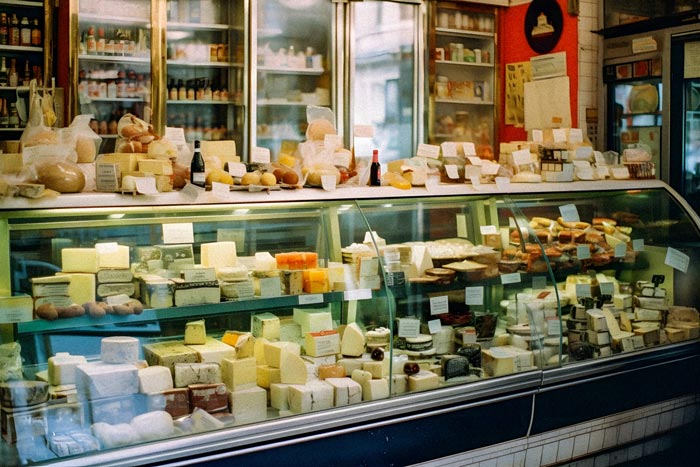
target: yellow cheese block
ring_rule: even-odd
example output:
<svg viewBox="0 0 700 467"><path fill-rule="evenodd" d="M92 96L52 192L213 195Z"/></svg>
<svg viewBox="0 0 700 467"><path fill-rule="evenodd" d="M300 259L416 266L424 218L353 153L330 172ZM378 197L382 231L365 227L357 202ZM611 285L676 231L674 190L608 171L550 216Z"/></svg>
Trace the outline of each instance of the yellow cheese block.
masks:
<svg viewBox="0 0 700 467"><path fill-rule="evenodd" d="M257 365L256 370L256 379L257 385L266 389L270 388L271 384L280 383L281 381L281 369L272 367L267 365Z"/></svg>
<svg viewBox="0 0 700 467"><path fill-rule="evenodd" d="M204 320L197 320L195 321L187 322L185 326L185 332L184 337L185 345L196 344L205 344L207 341L206 328Z"/></svg>
<svg viewBox="0 0 700 467"><path fill-rule="evenodd" d="M78 272L87 273L96 273L98 269L98 263L97 250L94 248L63 248L61 251L61 259L62 271L68 273Z"/></svg>
<svg viewBox="0 0 700 467"><path fill-rule="evenodd" d="M140 159L144 159L143 155L132 153L110 153L99 156L97 163L101 163L118 164L122 174L127 173L136 172L138 169L138 164Z"/></svg>
<svg viewBox="0 0 700 467"><path fill-rule="evenodd" d="M301 351L300 346L293 342L265 342L263 349L265 356L265 360L266 364L274 368L281 368L281 360L283 352L289 352L298 356L300 355Z"/></svg>
<svg viewBox="0 0 700 467"><path fill-rule="evenodd" d="M280 357L280 382L287 384L302 384L306 383L308 376L308 371L306 365L300 356L287 351L283 351Z"/></svg>
<svg viewBox="0 0 700 467"><path fill-rule="evenodd" d="M68 288L68 294L74 304L83 304L89 302L94 302L96 299L96 277L94 273L69 273L71 274L58 273L58 275L66 276L70 278L70 282Z"/></svg>
<svg viewBox="0 0 700 467"><path fill-rule="evenodd" d="M252 357L254 354L255 339L250 332L232 331L226 331L222 338L222 342L235 348L236 352L237 358L241 358Z"/></svg>
<svg viewBox="0 0 700 467"><path fill-rule="evenodd" d="M115 243L99 243L94 246L97 253L97 261L99 269L128 269L130 266L130 250L128 245L119 245Z"/></svg>
<svg viewBox="0 0 700 467"><path fill-rule="evenodd" d="M231 391L243 386L257 383L257 364L255 358L251 357L246 358L225 358L221 360L222 380Z"/></svg>
<svg viewBox="0 0 700 467"><path fill-rule="evenodd" d="M143 159L138 161L138 172L149 173L155 175L173 175L173 169L171 160L153 159Z"/></svg>

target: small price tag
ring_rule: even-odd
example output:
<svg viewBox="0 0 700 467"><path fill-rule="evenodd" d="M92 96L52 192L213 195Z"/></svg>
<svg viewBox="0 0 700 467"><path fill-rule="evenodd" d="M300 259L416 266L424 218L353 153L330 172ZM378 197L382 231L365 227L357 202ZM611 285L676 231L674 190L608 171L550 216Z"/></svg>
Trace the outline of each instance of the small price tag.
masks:
<svg viewBox="0 0 700 467"><path fill-rule="evenodd" d="M494 225L482 225L484 226L480 226L480 233L483 235L489 235L498 234L499 232L496 226Z"/></svg>
<svg viewBox="0 0 700 467"><path fill-rule="evenodd" d="M553 139L555 143L563 143L567 141L566 129L564 129L557 128L552 130L553 134Z"/></svg>
<svg viewBox="0 0 700 467"><path fill-rule="evenodd" d="M148 195L153 195L158 194L155 181L155 177L134 177L134 180L136 187L137 192L141 194Z"/></svg>
<svg viewBox="0 0 700 467"><path fill-rule="evenodd" d="M615 246L614 251L614 256L618 258L625 257L627 251L627 247L626 243L620 243Z"/></svg>
<svg viewBox="0 0 700 467"><path fill-rule="evenodd" d="M299 305L303 305L323 303L324 299L323 294L303 294L298 296L298 301Z"/></svg>
<svg viewBox="0 0 700 467"><path fill-rule="evenodd" d="M520 273L516 272L515 273L505 274L501 275L501 282L503 285L519 283L521 282L521 277Z"/></svg>
<svg viewBox="0 0 700 467"><path fill-rule="evenodd" d="M465 156L469 157L472 156L476 156L475 144L472 142L464 142L463 144L463 148Z"/></svg>
<svg viewBox="0 0 700 467"><path fill-rule="evenodd" d="M162 224L163 239L163 243L168 244L194 243L193 223L169 223L167 224Z"/></svg>
<svg viewBox="0 0 700 467"><path fill-rule="evenodd" d="M467 159L472 165L476 166L480 166L482 165L484 161L480 158L475 156L471 156L467 157Z"/></svg>
<svg viewBox="0 0 700 467"><path fill-rule="evenodd" d="M443 296L430 297L430 315L436 315L448 313L449 309L448 308L448 296Z"/></svg>
<svg viewBox="0 0 700 467"><path fill-rule="evenodd" d="M590 247L587 245L577 245L577 256L579 260L591 259L591 254Z"/></svg>
<svg viewBox="0 0 700 467"><path fill-rule="evenodd" d="M399 320L398 333L399 337L409 338L418 336L420 329L420 320L412 318L401 318Z"/></svg>
<svg viewBox="0 0 700 467"><path fill-rule="evenodd" d="M497 175L500 169L500 164L488 161L485 161L481 166L481 168L482 174L487 175Z"/></svg>
<svg viewBox="0 0 700 467"><path fill-rule="evenodd" d="M526 165L532 163L532 157L529 149L523 149L517 150L512 152L513 161L515 165Z"/></svg>
<svg viewBox="0 0 700 467"><path fill-rule="evenodd" d="M332 191L336 189L336 185L337 179L335 175L322 175L321 178L321 182L323 190L328 191Z"/></svg>
<svg viewBox="0 0 700 467"><path fill-rule="evenodd" d="M498 190L502 192L508 192L510 188L510 178L506 177L496 177L495 179L495 183Z"/></svg>
<svg viewBox="0 0 700 467"><path fill-rule="evenodd" d="M633 239L632 242L633 250L636 252L644 251L645 248L644 239Z"/></svg>
<svg viewBox="0 0 700 467"><path fill-rule="evenodd" d="M684 273L686 273L689 265L689 256L676 249L669 247L667 250L667 252L665 260L665 264L671 267Z"/></svg>
<svg viewBox="0 0 700 467"><path fill-rule="evenodd" d="M571 128L569 131L569 142L574 143L582 143L583 141L583 134L582 129L578 128Z"/></svg>
<svg viewBox="0 0 700 467"><path fill-rule="evenodd" d="M484 301L484 288L481 286L477 286L473 287L465 287L465 304L474 306L483 305Z"/></svg>
<svg viewBox="0 0 700 467"><path fill-rule="evenodd" d="M456 180L459 179L458 167L453 164L449 164L444 166L445 171L448 178L452 180Z"/></svg>
<svg viewBox="0 0 700 467"><path fill-rule="evenodd" d="M228 164L228 168L229 174L233 177L242 177L246 172L246 166L244 163L238 162L229 162Z"/></svg>
<svg viewBox="0 0 700 467"><path fill-rule="evenodd" d="M216 182L212 182L211 192L213 196L221 200L226 200L230 191L230 185L224 183Z"/></svg>
<svg viewBox="0 0 700 467"><path fill-rule="evenodd" d="M549 335L556 336L561 334L561 323L558 318L548 318L547 321L547 334Z"/></svg>
<svg viewBox="0 0 700 467"><path fill-rule="evenodd" d="M251 162L261 164L270 164L270 151L268 148L260 147L254 147L251 151Z"/></svg>
<svg viewBox="0 0 700 467"><path fill-rule="evenodd" d="M364 288L362 289L349 290L344 292L344 300L347 301L372 299L372 293L371 289Z"/></svg>
<svg viewBox="0 0 700 467"><path fill-rule="evenodd" d="M431 145L423 143L419 143L417 150L417 156L426 157L434 159L438 159L440 155L440 146L436 145Z"/></svg>
<svg viewBox="0 0 700 467"><path fill-rule="evenodd" d="M591 288L590 284L576 284L575 289L577 299L578 298L588 298L592 296L591 293Z"/></svg>
<svg viewBox="0 0 700 467"><path fill-rule="evenodd" d="M614 294L614 283L612 282L601 282L599 283L600 287L600 290L602 295L606 295L613 296Z"/></svg>
<svg viewBox="0 0 700 467"><path fill-rule="evenodd" d="M544 139L543 135L543 131L539 129L533 129L532 132L532 139L534 143L543 143Z"/></svg>
<svg viewBox="0 0 700 467"><path fill-rule="evenodd" d="M187 183L180 192L185 199L190 202L196 202L200 195L206 191L202 188L197 186L190 183Z"/></svg>
<svg viewBox="0 0 700 467"><path fill-rule="evenodd" d="M441 331L442 327L441 321L439 319L433 319L435 320L430 320L429 319L428 324L429 333L434 334Z"/></svg>
<svg viewBox="0 0 700 467"><path fill-rule="evenodd" d="M457 143L453 142L444 142L439 146L441 146L443 157L456 157L457 155Z"/></svg>
<svg viewBox="0 0 700 467"><path fill-rule="evenodd" d="M576 205L572 204L568 204L566 205L559 206L559 210L562 218L565 222L579 222L580 220L579 213L578 213Z"/></svg>
<svg viewBox="0 0 700 467"><path fill-rule="evenodd" d="M481 188L481 180L479 176L471 176L469 179L473 187L478 190L479 189Z"/></svg>

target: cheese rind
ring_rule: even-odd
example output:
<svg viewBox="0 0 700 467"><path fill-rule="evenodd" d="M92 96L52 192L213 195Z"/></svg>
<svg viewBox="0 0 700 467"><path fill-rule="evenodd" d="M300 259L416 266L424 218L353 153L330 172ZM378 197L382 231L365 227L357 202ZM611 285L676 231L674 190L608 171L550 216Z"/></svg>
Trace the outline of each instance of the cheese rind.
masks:
<svg viewBox="0 0 700 467"><path fill-rule="evenodd" d="M292 412L299 413L303 413L332 408L334 399L334 387L323 381L317 381L303 385L292 385L288 387L289 407Z"/></svg>
<svg viewBox="0 0 700 467"><path fill-rule="evenodd" d="M196 363L198 360L198 355L196 351L189 347L185 346L182 342L176 341L171 341L167 342L162 342L143 345L144 356L149 365L160 365L168 367L174 375L174 367L176 363Z"/></svg>
<svg viewBox="0 0 700 467"><path fill-rule="evenodd" d="M306 365L300 356L287 351L283 351L280 357L280 382L288 384L302 384L306 383L308 376L308 371Z"/></svg>
<svg viewBox="0 0 700 467"><path fill-rule="evenodd" d="M103 362L115 364L126 363L134 363L139 360L140 344L139 340L133 337L127 336L112 336L101 339L101 358Z"/></svg>
<svg viewBox="0 0 700 467"><path fill-rule="evenodd" d="M61 267L63 272L67 272L96 273L99 268L97 256L97 252L95 248L63 248L61 251Z"/></svg>
<svg viewBox="0 0 700 467"><path fill-rule="evenodd" d="M76 368L76 382L79 393L85 394L88 399L93 399L117 396L121 396L138 393L139 386L138 379L138 371L136 366L132 364L111 364L99 362L78 365Z"/></svg>
<svg viewBox="0 0 700 467"><path fill-rule="evenodd" d="M332 386L334 391L334 405L336 407L349 405L361 402L362 398L362 388L360 384L350 378L340 377L342 378L328 378L324 381Z"/></svg>

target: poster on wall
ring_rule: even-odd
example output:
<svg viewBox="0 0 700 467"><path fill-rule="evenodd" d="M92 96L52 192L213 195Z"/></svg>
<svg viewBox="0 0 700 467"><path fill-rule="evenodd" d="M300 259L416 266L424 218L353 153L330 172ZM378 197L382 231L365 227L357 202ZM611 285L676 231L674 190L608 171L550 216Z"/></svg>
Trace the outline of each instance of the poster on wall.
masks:
<svg viewBox="0 0 700 467"><path fill-rule="evenodd" d="M512 63L506 65L505 88L505 124L520 127L524 125L525 114L524 111L524 91L525 83L531 81L531 65L529 61Z"/></svg>
<svg viewBox="0 0 700 467"><path fill-rule="evenodd" d="M557 45L562 34L563 26L563 16L561 8L556 0L533 0L526 11L524 29L527 42L534 51L541 54L548 53Z"/></svg>

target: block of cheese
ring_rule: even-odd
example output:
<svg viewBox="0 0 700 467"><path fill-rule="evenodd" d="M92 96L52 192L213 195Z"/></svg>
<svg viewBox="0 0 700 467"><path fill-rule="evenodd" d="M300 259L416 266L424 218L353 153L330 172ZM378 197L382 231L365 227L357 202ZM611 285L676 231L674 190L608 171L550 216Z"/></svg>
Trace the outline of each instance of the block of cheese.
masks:
<svg viewBox="0 0 700 467"><path fill-rule="evenodd" d="M228 345L211 337L208 337L204 344L187 345L197 353L199 363L215 363L220 364L223 358L236 358L237 354L235 348Z"/></svg>
<svg viewBox="0 0 700 467"><path fill-rule="evenodd" d="M78 365L76 368L76 384L79 393L85 394L88 399L94 399L117 396L121 396L138 393L139 386L138 377L138 370L136 366L132 364L111 364L99 362Z"/></svg>
<svg viewBox="0 0 700 467"><path fill-rule="evenodd" d="M333 378L336 379L340 378L344 378L346 375L345 367L341 365L337 364L329 364L325 365L322 365L317 368L317 374L319 379L324 380Z"/></svg>
<svg viewBox="0 0 700 467"><path fill-rule="evenodd" d="M251 332L232 331L230 330L225 332L222 338L222 342L235 348L237 358L246 358L254 355L254 346L255 340Z"/></svg>
<svg viewBox="0 0 700 467"><path fill-rule="evenodd" d="M422 391L437 388L439 383L439 379L438 375L430 371L426 371L422 370L415 374L408 376L408 391Z"/></svg>
<svg viewBox="0 0 700 467"><path fill-rule="evenodd" d="M221 372L219 364L214 363L175 363L174 366L173 378L175 387L186 387L195 384L212 384L221 382Z"/></svg>
<svg viewBox="0 0 700 467"><path fill-rule="evenodd" d="M408 375L402 374L392 374L391 395L398 395L406 393L408 390Z"/></svg>
<svg viewBox="0 0 700 467"><path fill-rule="evenodd" d="M173 301L175 306L184 306L210 304L215 304L221 302L221 294L219 285L217 281L193 282L188 282L178 278L171 279L173 286Z"/></svg>
<svg viewBox="0 0 700 467"><path fill-rule="evenodd" d="M289 295L299 295L303 293L303 271L299 270L286 270L281 272L281 276L282 293Z"/></svg>
<svg viewBox="0 0 700 467"><path fill-rule="evenodd" d="M130 250L128 245L120 245L116 243L108 242L110 243L97 243L95 246L98 268L101 269L130 268Z"/></svg>
<svg viewBox="0 0 700 467"><path fill-rule="evenodd" d="M294 384L288 387L289 410L296 413L306 413L314 411L332 408L334 399L334 387L324 381L315 381L307 384Z"/></svg>
<svg viewBox="0 0 700 467"><path fill-rule="evenodd" d="M96 300L96 277L94 273L59 273L56 275L69 277L68 294L73 303L79 304L83 304L88 302L92 302Z"/></svg>
<svg viewBox="0 0 700 467"><path fill-rule="evenodd" d="M611 341L610 333L607 331L597 332L591 329L587 331L588 338L588 342L595 345L610 345Z"/></svg>
<svg viewBox="0 0 700 467"><path fill-rule="evenodd" d="M303 270L303 291L307 293L317 294L320 293L325 293L330 291L330 285L328 271L326 268L316 268L312 269L307 269Z"/></svg>
<svg viewBox="0 0 700 467"><path fill-rule="evenodd" d="M271 407L281 411L285 410L289 410L288 395L288 390L291 385L287 384L275 383L270 385L270 405Z"/></svg>
<svg viewBox="0 0 700 467"><path fill-rule="evenodd" d="M442 375L446 381L453 378L469 376L469 361L466 356L456 355L443 355L441 358L441 371Z"/></svg>
<svg viewBox="0 0 700 467"><path fill-rule="evenodd" d="M340 353L340 334L335 330L323 330L325 331L311 332L307 332L305 339L305 352L312 357L317 357L333 355Z"/></svg>
<svg viewBox="0 0 700 467"><path fill-rule="evenodd" d="M222 358L221 363L222 381L225 383L229 390L233 391L243 386L255 384L257 379L256 367L257 365L255 357L247 357L245 358Z"/></svg>
<svg viewBox="0 0 700 467"><path fill-rule="evenodd" d="M120 364L121 363L134 363L139 360L140 348L140 343L138 339L128 336L109 336L101 339L101 360L106 363Z"/></svg>
<svg viewBox="0 0 700 467"><path fill-rule="evenodd" d="M59 352L48 359L48 382L52 385L71 385L76 383L76 376L75 372L77 365L86 364L87 362L86 358L81 355L72 355L67 352Z"/></svg>
<svg viewBox="0 0 700 467"><path fill-rule="evenodd" d="M97 250L94 248L63 248L61 251L61 264L62 272L70 273L71 272L96 273L99 267L98 265Z"/></svg>
<svg viewBox="0 0 700 467"><path fill-rule="evenodd" d="M673 343L678 342L685 340L685 332L681 329L671 327L667 326L665 329L666 337L668 341Z"/></svg>
<svg viewBox="0 0 700 467"><path fill-rule="evenodd" d="M53 296L69 296L70 280L70 276L67 274L60 274L60 275L41 277L36 277L31 279L32 285L32 294L34 298Z"/></svg>
<svg viewBox="0 0 700 467"><path fill-rule="evenodd" d="M157 277L159 278L142 278L141 282L140 293L141 299L144 305L151 308L165 308L173 306L173 296L172 283L169 279L164 279Z"/></svg>
<svg viewBox="0 0 700 467"><path fill-rule="evenodd" d="M188 385L190 400L190 409L193 411L198 408L211 413L226 411L228 408L228 392L225 383L217 382L219 383L197 384Z"/></svg>
<svg viewBox="0 0 700 467"><path fill-rule="evenodd" d="M294 308L293 313L293 320L301 326L301 333L304 337L308 332L316 332L333 329L333 322L331 312L329 307L311 309L305 308Z"/></svg>
<svg viewBox="0 0 700 467"><path fill-rule="evenodd" d="M482 367L487 375L492 376L501 376L529 369L534 363L534 358L532 352L513 346L501 346L499 347L492 347L488 349L482 349Z"/></svg>
<svg viewBox="0 0 700 467"><path fill-rule="evenodd" d="M274 368L281 368L281 356L283 352L289 352L299 356L301 353L301 348L299 344L292 342L286 342L279 341L275 342L265 342L264 345L265 360L266 364Z"/></svg>
<svg viewBox="0 0 700 467"><path fill-rule="evenodd" d="M371 379L361 384L362 388L362 399L366 401L384 399L389 397L389 385L387 379Z"/></svg>
<svg viewBox="0 0 700 467"><path fill-rule="evenodd" d="M587 322L588 324L588 328L593 331L598 332L608 331L607 322L605 316L600 309L593 308L586 311Z"/></svg>
<svg viewBox="0 0 700 467"><path fill-rule="evenodd" d="M142 154L134 153L107 153L99 156L97 163L114 164L118 164L120 172L121 174L134 172L138 170L138 161L144 158Z"/></svg>
<svg viewBox="0 0 700 467"><path fill-rule="evenodd" d="M267 413L267 393L263 388L256 386L252 387L237 389L229 393L229 403L232 415L234 416L234 423L237 425L262 421L266 419Z"/></svg>
<svg viewBox="0 0 700 467"><path fill-rule="evenodd" d="M205 344L207 341L206 326L204 320L197 320L195 321L191 321L186 323L185 327L184 340L185 345L196 344Z"/></svg>
<svg viewBox="0 0 700 467"><path fill-rule="evenodd" d="M144 173L156 175L173 175L173 169L172 162L168 159L142 159L138 161L138 171Z"/></svg>
<svg viewBox="0 0 700 467"><path fill-rule="evenodd" d="M266 365L265 354L265 350L264 352L265 344L270 340L263 338L256 338L254 341L253 351L253 355L256 359L258 365Z"/></svg>
<svg viewBox="0 0 700 467"><path fill-rule="evenodd" d="M357 323L354 322L347 325L343 333L341 344L341 354L350 357L359 357L365 352L365 336L362 330Z"/></svg>
<svg viewBox="0 0 700 467"><path fill-rule="evenodd" d="M337 363L345 368L345 373L350 376L354 370L362 369L363 360L358 358L342 358L337 361Z"/></svg>
<svg viewBox="0 0 700 467"><path fill-rule="evenodd" d="M168 244L164 245L157 245L156 248L161 252L159 257L161 262L160 266L165 269L178 272L184 267L191 266L195 264L193 247L192 244Z"/></svg>
<svg viewBox="0 0 700 467"><path fill-rule="evenodd" d="M129 424L136 433L140 442L168 438L175 430L172 416L164 411L153 411L138 415L132 419Z"/></svg>
<svg viewBox="0 0 700 467"><path fill-rule="evenodd" d="M333 377L325 379L326 383L333 387L334 395L334 406L339 407L361 402L362 398L362 388L360 384L350 378L342 377Z"/></svg>
<svg viewBox="0 0 700 467"><path fill-rule="evenodd" d="M133 273L129 268L125 269L100 269L96 274L96 280L98 284L121 283L128 283L133 281L134 277Z"/></svg>
<svg viewBox="0 0 700 467"><path fill-rule="evenodd" d="M614 307L618 310L625 310L633 306L633 299L631 294L615 294L613 297L613 303Z"/></svg>
<svg viewBox="0 0 700 467"><path fill-rule="evenodd" d="M172 375L169 368L162 366L149 366L138 370L139 392L145 394L158 393L174 389Z"/></svg>
<svg viewBox="0 0 700 467"><path fill-rule="evenodd" d="M301 333L301 326L290 318L288 317L280 319L280 340L285 341L292 341L299 342L303 337Z"/></svg>
<svg viewBox="0 0 700 467"><path fill-rule="evenodd" d="M164 399L165 410L175 418L185 416L191 412L189 404L189 388L173 388L173 389L165 391L161 393Z"/></svg>
<svg viewBox="0 0 700 467"><path fill-rule="evenodd" d="M385 358L380 361L371 360L363 361L362 366L362 370L369 372L372 376L372 378L377 379L383 378L388 376L390 371L390 358Z"/></svg>
<svg viewBox="0 0 700 467"><path fill-rule="evenodd" d="M136 291L136 285L132 282L127 282L125 283L112 283L98 284L96 290L96 294L99 298L103 299L107 297L118 295L134 296Z"/></svg>
<svg viewBox="0 0 700 467"><path fill-rule="evenodd" d="M142 345L145 359L150 366L159 365L168 367L174 375L174 365L177 363L197 363L198 359L198 354L192 348L185 346L183 342L179 341L169 341L165 342L161 342Z"/></svg>
<svg viewBox="0 0 700 467"><path fill-rule="evenodd" d="M663 310L646 308L634 307L635 320L640 321L662 321L664 317L665 313Z"/></svg>
<svg viewBox="0 0 700 467"><path fill-rule="evenodd" d="M270 388L272 384L280 383L281 381L280 376L281 372L279 368L275 368L268 365L256 365L256 384L261 387L266 389Z"/></svg>
<svg viewBox="0 0 700 467"><path fill-rule="evenodd" d="M49 386L47 382L41 381L7 381L0 384L0 405L4 408L24 408L41 404L48 401L49 395Z"/></svg>
<svg viewBox="0 0 700 467"><path fill-rule="evenodd" d="M236 242L232 241L220 241L222 242L202 243L200 249L201 258L200 260L201 264L206 267L213 267L217 272L225 268L235 266L237 263Z"/></svg>
<svg viewBox="0 0 700 467"><path fill-rule="evenodd" d="M370 372L363 370L359 369L355 369L351 374L351 378L357 382L362 385L372 379L372 375Z"/></svg>
<svg viewBox="0 0 700 467"><path fill-rule="evenodd" d="M302 384L306 383L308 376L308 370L306 365L300 356L288 351L282 351L280 358L280 382L287 384Z"/></svg>
<svg viewBox="0 0 700 467"><path fill-rule="evenodd" d="M251 328L253 336L258 337L262 337L269 340L274 340L279 339L280 333L280 321L277 316L268 312L257 314L252 316Z"/></svg>

